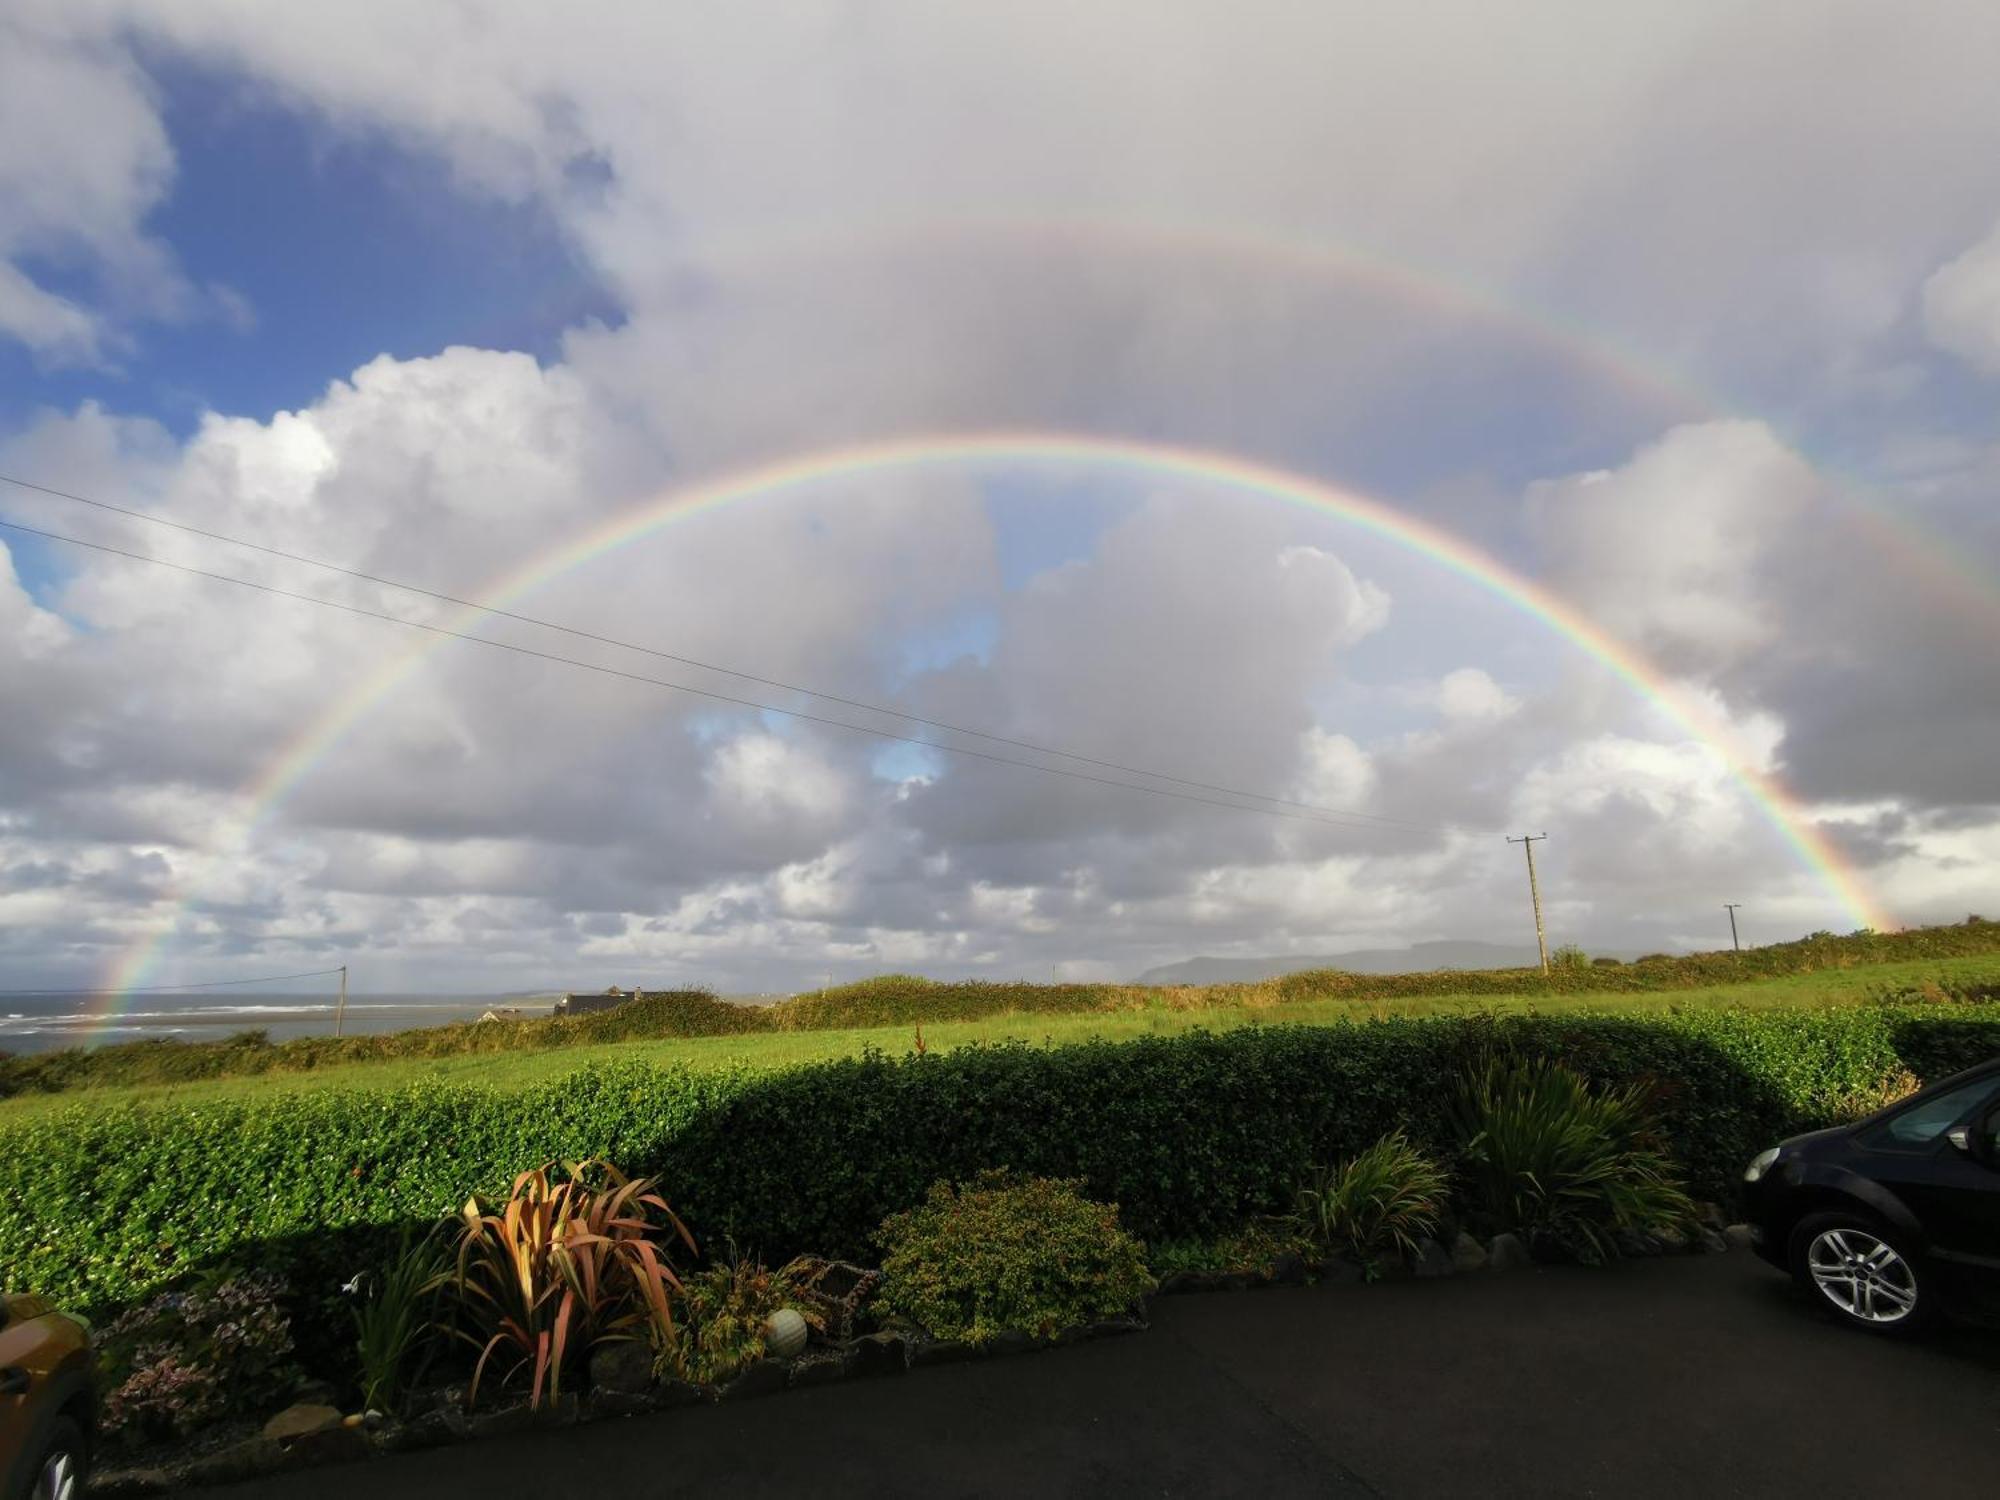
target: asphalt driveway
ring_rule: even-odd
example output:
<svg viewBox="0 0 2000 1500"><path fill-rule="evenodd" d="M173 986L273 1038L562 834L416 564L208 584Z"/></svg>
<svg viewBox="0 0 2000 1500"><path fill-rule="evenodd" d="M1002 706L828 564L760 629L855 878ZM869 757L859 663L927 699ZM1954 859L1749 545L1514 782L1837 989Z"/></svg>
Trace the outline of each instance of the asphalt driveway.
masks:
<svg viewBox="0 0 2000 1500"><path fill-rule="evenodd" d="M1049 1353L932 1369L735 1404L513 1436L209 1491L218 1500L298 1500L365 1495L372 1500L501 1493L770 1496L1424 1496L1460 1494L1542 1496L1993 1496L2000 1485L2000 1333L1960 1328L1919 1346L1869 1339L1826 1323L1760 1262L1743 1252L1590 1271L1566 1267L1412 1283L1186 1296L1157 1302L1151 1332Z"/></svg>

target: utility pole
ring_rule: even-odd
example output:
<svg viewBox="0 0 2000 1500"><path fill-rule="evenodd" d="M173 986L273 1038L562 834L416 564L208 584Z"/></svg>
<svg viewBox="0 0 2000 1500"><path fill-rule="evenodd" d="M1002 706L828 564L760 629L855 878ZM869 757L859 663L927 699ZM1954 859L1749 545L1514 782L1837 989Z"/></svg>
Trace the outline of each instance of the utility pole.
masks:
<svg viewBox="0 0 2000 1500"><path fill-rule="evenodd" d="M341 1036L344 1022L344 1012L347 996L347 987L348 971L346 965L341 965L339 972L340 976L339 995L337 1006L335 1036Z"/></svg>
<svg viewBox="0 0 2000 1500"><path fill-rule="evenodd" d="M1541 969L1545 975L1550 971L1532 846L1535 841L1546 841L1547 834L1516 837L1508 836L1506 841L1510 843L1521 843L1524 847L1534 915Z"/></svg>
<svg viewBox="0 0 2000 1500"><path fill-rule="evenodd" d="M1736 913L1741 903L1724 903L1726 909L1729 913L1733 950L1740 954L1741 948L1737 925Z"/></svg>

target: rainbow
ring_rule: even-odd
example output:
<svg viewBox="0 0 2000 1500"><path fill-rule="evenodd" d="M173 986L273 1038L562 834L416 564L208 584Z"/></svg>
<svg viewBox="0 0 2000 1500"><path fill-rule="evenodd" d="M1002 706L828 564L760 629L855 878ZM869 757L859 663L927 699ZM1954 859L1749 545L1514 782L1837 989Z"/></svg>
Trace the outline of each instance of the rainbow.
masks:
<svg viewBox="0 0 2000 1500"><path fill-rule="evenodd" d="M1614 339L1552 307L1513 299L1447 269L1412 264L1357 244L1251 224L1222 224L1143 213L1048 217L999 216L977 211L849 226L821 226L788 236L702 238L679 246L676 262L693 273L712 266L755 274L761 269L822 268L827 257L930 256L1002 250L1018 254L1075 251L1130 256L1191 255L1244 264L1303 279L1360 286L1412 306L1439 309L1519 337L1675 421L1739 417L1762 421L1819 475L1844 515L1866 534L1877 557L1923 583L1928 597L1953 607L1983 636L2000 630L2000 581L1960 545L1875 497L1868 482L1806 454L1792 434L1630 344Z"/></svg>
<svg viewBox="0 0 2000 1500"><path fill-rule="evenodd" d="M1054 465L1108 469L1154 479L1195 479L1327 514L1431 561L1538 621L1628 683L1670 721L1715 753L1779 835L1817 875L1857 926L1887 929L1893 925L1857 875L1780 781L1750 762L1706 709L1679 691L1656 667L1553 594L1462 539L1367 496L1227 453L1156 442L1048 431L937 434L837 447L721 476L633 507L490 583L475 600L486 608L505 608L551 580L689 516L820 484L895 471L933 467ZM371 677L307 727L243 793L248 805L246 831L261 822L371 711L450 642L429 636ZM166 924L122 955L103 986L107 1019L123 993L140 985L186 904L184 897ZM449 627L461 631L485 617L477 607L456 612Z"/></svg>

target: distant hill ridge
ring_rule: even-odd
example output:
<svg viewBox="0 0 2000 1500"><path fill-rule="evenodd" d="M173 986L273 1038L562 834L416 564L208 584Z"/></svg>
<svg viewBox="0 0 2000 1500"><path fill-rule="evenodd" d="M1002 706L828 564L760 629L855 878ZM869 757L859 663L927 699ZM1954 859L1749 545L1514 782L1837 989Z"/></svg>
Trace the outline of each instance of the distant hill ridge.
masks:
<svg viewBox="0 0 2000 1500"><path fill-rule="evenodd" d="M1437 940L1388 949L1358 950L1332 954L1223 958L1201 956L1144 971L1132 982L1147 986L1255 983L1290 974L1320 969L1337 969L1353 973L1395 973L1522 968L1539 964L1536 949L1468 940ZM1614 954L1628 959L1636 954Z"/></svg>

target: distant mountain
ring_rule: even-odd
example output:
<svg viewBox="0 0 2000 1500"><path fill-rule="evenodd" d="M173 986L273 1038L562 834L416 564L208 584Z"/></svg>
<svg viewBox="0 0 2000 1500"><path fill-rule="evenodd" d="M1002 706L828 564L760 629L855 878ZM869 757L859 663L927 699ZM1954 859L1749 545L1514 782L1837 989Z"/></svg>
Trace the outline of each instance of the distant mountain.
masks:
<svg viewBox="0 0 2000 1500"><path fill-rule="evenodd" d="M1442 940L1414 944L1403 948L1353 951L1332 954L1233 958L1198 957L1144 971L1135 982L1142 985L1203 985L1221 983L1249 983L1313 969L1335 968L1358 973L1386 973L1531 967L1539 962L1535 949L1475 941Z"/></svg>

